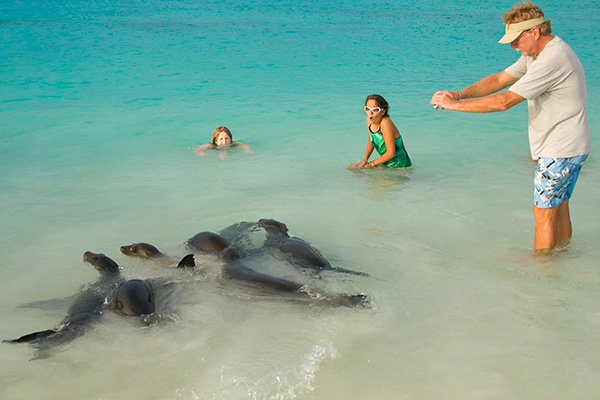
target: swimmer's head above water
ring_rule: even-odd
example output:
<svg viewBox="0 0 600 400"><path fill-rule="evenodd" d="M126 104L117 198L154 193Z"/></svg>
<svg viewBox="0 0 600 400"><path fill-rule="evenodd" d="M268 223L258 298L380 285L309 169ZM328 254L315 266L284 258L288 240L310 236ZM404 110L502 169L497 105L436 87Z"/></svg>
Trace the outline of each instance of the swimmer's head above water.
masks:
<svg viewBox="0 0 600 400"><path fill-rule="evenodd" d="M253 152L248 144L244 142L238 141L233 141L232 133L226 126L220 126L215 129L211 142L203 144L197 147L195 151L198 155L203 156L205 155L205 151L213 149L215 150L228 149L232 147L239 147L243 148L245 153L253 154Z"/></svg>
<svg viewBox="0 0 600 400"><path fill-rule="evenodd" d="M227 127L223 126L218 126L215 130L213 134L212 142L211 143L218 146L220 145L231 144L232 142L232 136L231 132Z"/></svg>

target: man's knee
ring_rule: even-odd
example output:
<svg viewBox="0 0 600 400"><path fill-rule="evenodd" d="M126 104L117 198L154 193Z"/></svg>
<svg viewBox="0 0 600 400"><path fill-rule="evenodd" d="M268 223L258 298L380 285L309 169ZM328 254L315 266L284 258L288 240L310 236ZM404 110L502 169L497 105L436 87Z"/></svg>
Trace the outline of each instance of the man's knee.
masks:
<svg viewBox="0 0 600 400"><path fill-rule="evenodd" d="M541 208L534 205L533 208L533 212L536 229L551 229L555 230L562 229L566 229L567 224L570 230L570 217L568 201L567 199L556 206L548 208Z"/></svg>
<svg viewBox="0 0 600 400"><path fill-rule="evenodd" d="M556 219L560 209L560 205L554 207L546 208L541 208L534 205L533 208L533 213L536 225L541 224L553 224Z"/></svg>
<svg viewBox="0 0 600 400"><path fill-rule="evenodd" d="M569 200L564 200L566 201L561 202L559 206L558 207L558 212L560 217L569 217Z"/></svg>

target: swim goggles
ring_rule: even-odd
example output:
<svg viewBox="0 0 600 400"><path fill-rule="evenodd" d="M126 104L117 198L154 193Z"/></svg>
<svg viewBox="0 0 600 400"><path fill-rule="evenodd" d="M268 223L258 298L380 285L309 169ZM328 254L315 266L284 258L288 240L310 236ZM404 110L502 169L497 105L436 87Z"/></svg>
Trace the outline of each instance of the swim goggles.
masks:
<svg viewBox="0 0 600 400"><path fill-rule="evenodd" d="M379 107L375 107L371 108L372 107L365 106L364 108L364 112L366 113L370 111L372 111L374 113L378 113L383 110L383 109Z"/></svg>

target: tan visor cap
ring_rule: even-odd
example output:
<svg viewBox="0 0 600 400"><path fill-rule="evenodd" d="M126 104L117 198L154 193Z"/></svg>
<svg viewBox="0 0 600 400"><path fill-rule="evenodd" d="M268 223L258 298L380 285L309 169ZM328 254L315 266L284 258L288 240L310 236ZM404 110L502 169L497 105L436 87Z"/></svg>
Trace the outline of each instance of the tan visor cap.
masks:
<svg viewBox="0 0 600 400"><path fill-rule="evenodd" d="M540 25L544 22L544 17L541 17L511 24L506 24L506 28L505 35L497 43L504 44L508 44L512 42L519 37L523 31L525 31L534 27Z"/></svg>

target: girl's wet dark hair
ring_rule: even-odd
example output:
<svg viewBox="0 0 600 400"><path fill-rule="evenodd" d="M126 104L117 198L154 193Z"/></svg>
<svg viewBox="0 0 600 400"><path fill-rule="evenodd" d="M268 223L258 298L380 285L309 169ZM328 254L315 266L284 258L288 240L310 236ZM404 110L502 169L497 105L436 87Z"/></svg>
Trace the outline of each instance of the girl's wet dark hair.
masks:
<svg viewBox="0 0 600 400"><path fill-rule="evenodd" d="M389 105L387 101L380 95L376 94L370 94L372 95L368 95L365 101L365 106L369 100L375 100L377 107L381 107L384 111L384 115L383 113L382 118L387 117L390 115L388 113L389 109Z"/></svg>

